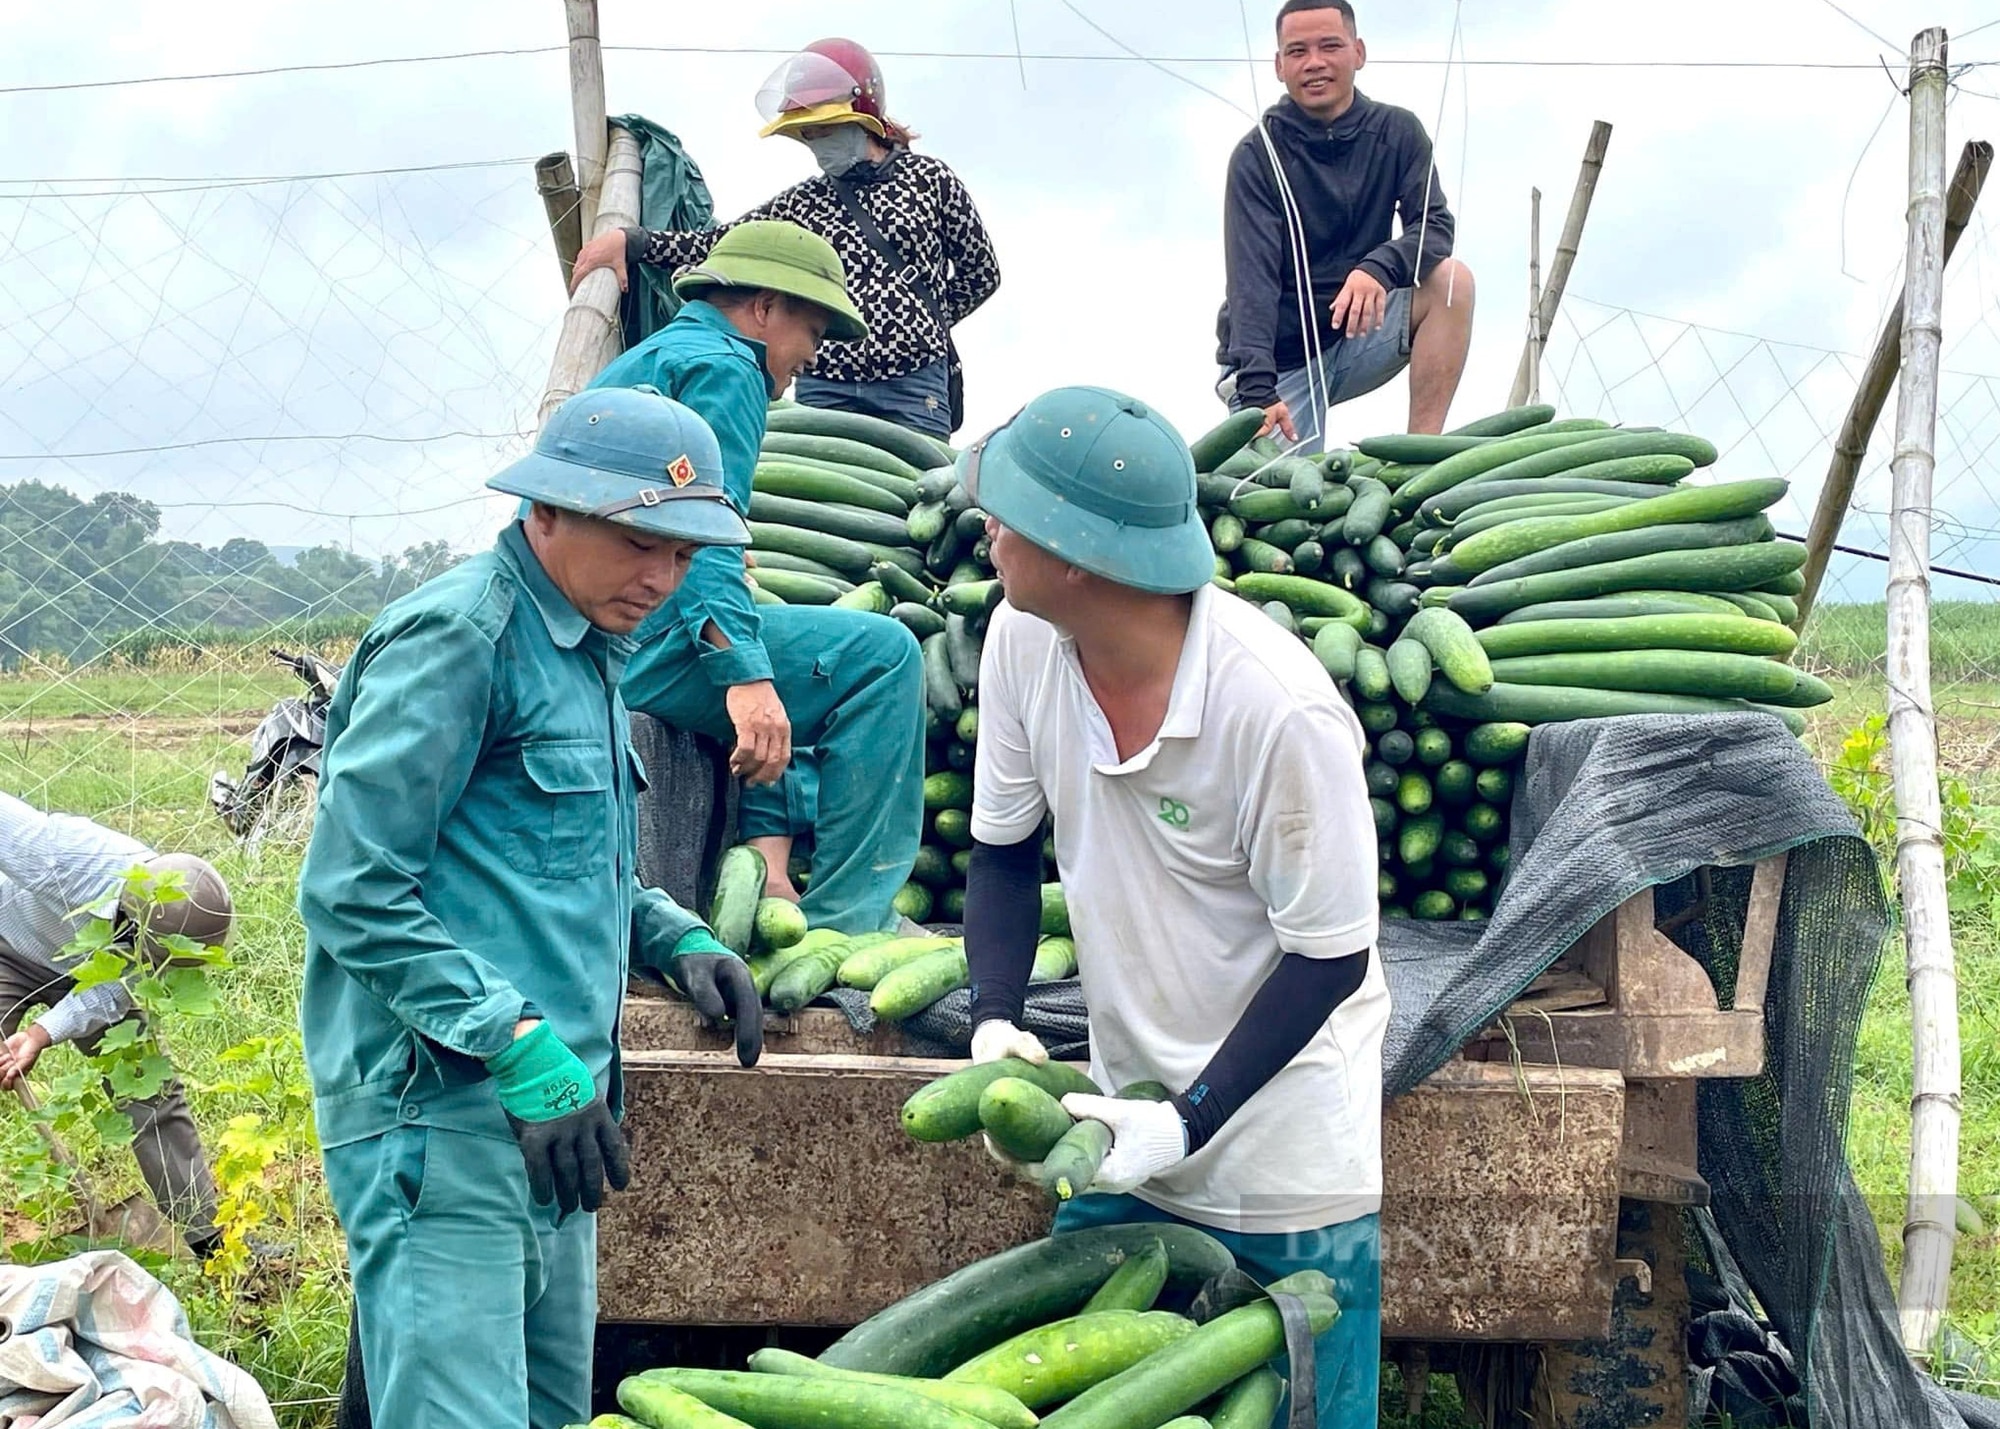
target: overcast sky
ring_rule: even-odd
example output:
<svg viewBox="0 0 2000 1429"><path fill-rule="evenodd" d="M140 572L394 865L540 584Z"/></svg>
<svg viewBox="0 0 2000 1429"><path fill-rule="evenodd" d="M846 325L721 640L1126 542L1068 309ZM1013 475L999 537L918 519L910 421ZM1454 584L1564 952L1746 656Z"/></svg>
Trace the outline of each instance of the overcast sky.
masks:
<svg viewBox="0 0 2000 1429"><path fill-rule="evenodd" d="M481 544L503 508L473 496L533 417L563 299L527 165L175 193L136 181L325 172L524 158L571 145L565 58L545 54L0 97L0 457L0 482L35 477L79 490L133 489L164 506L171 532L213 544L241 533L288 545L334 539L373 554L434 536ZM1503 404L1524 330L1528 188L1542 187L1547 260L1592 119L1616 128L1544 385L1572 411L1694 426L1726 448L1725 472L1797 477L1791 519L1803 520L1859 363L1822 352L1865 353L1900 278L1908 112L1882 69L1679 69L1668 60L1891 66L1921 22L1967 31L1995 17L1991 0L1843 1L1859 25L1818 0L1613 7L1587 1L1364 4L1365 92L1415 111L1436 137L1439 169L1480 294L1472 363L1453 416L1464 421ZM908 57L885 58L890 108L965 179L995 237L1005 277L996 299L961 328L972 434L1060 382L1102 382L1156 403L1192 434L1222 414L1212 392L1223 167L1256 110L1274 99L1270 0L1076 0L1081 12L1134 50L1206 63L1013 59L1027 55L1117 55L1116 46L1060 1L681 4L604 0L606 45L784 49L835 32ZM556 0L169 7L77 1L13 10L0 87L562 43ZM728 217L812 172L801 145L757 138L752 94L779 54L609 53L609 109L640 112L681 134ZM1993 529L2000 382L1952 378L1937 504L1968 527ZM2000 375L2000 212L1969 233L1947 292L1947 368ZM1950 113L1951 146L1999 130L2000 63L1966 73ZM1402 383L1335 413L1337 441L1401 427ZM1954 62L2000 61L2000 25L1954 47ZM1959 542L1952 558L2000 567L1995 545ZM1445 69L1456 15L1470 67ZM1598 67L1508 67L1499 60L1594 61ZM1794 343L1775 349L1684 324ZM1886 507L1886 487L1871 479L1862 501ZM1886 458L1893 404L1874 446ZM85 455L184 443L178 451Z"/></svg>

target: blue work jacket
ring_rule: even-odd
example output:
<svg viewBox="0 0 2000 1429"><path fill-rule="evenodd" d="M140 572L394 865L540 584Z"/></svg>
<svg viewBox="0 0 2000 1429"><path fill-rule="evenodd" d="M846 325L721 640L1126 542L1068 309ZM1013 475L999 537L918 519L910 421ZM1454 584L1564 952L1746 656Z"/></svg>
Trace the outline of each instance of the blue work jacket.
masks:
<svg viewBox="0 0 2000 1429"><path fill-rule="evenodd" d="M594 628L549 579L517 523L495 545L392 604L374 621L345 668L328 713L317 812L298 897L308 936L301 1022L322 1145L334 1146L380 1134L399 1122L511 1137L484 1061L506 1047L525 1012L541 1016L589 1068L615 1113L622 1107L616 1033L629 964L668 970L676 944L701 922L636 877L637 792L644 780L617 685L632 642Z"/></svg>

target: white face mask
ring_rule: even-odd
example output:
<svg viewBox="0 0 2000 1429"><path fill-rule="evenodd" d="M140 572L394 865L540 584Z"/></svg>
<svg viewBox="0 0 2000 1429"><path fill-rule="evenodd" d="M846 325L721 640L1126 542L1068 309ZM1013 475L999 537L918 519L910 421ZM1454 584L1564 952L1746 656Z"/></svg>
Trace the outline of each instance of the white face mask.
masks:
<svg viewBox="0 0 2000 1429"><path fill-rule="evenodd" d="M869 158L868 132L859 124L840 124L826 133L812 137L802 137L802 141L812 152L822 172L831 177L839 177Z"/></svg>

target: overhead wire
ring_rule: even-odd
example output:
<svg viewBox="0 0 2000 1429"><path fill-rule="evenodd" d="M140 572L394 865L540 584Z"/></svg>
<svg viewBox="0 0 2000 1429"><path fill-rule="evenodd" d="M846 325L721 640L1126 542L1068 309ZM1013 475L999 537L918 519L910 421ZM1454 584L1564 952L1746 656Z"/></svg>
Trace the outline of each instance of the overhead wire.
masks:
<svg viewBox="0 0 2000 1429"><path fill-rule="evenodd" d="M1447 47L1447 66L1441 87L1437 119L1432 130L1430 155L1412 277L1414 284L1421 282L1420 271L1428 225L1430 197L1437 184L1437 177L1435 153L1437 138L1442 132L1444 110L1449 95L1451 71L1449 62L1456 51L1462 59L1462 0L1454 0L1454 15L1452 31ZM1447 278L1446 306L1450 307L1455 279L1455 269ZM1463 172L1462 167L1460 194L1464 199ZM1463 143L1461 149L1462 165L1464 158ZM1465 84L1461 79L1462 93Z"/></svg>
<svg viewBox="0 0 2000 1429"><path fill-rule="evenodd" d="M0 85L0 96L80 92L151 85L205 82L520 57L565 54L568 46L557 44L376 57L344 61L305 62L233 69ZM1764 59L1707 59L1687 60L1520 57L1465 62L1480 67L1558 69L1568 68L1853 71L1876 69L1876 64L1848 61ZM1084 54L1065 52L1025 52L1018 48L1010 51L964 50L876 50L878 58L893 59L1077 62L1235 65L1235 56L1196 55ZM663 45L601 45L602 53L770 57L793 53L792 48L766 46ZM1423 58L1387 57L1370 61L1377 66L1436 66L1447 62Z"/></svg>
<svg viewBox="0 0 2000 1429"><path fill-rule="evenodd" d="M0 462L35 461L72 461L158 454L229 445L256 445L305 442L334 443L366 441L400 445L419 445L440 441L463 439L480 440L517 439L533 435L532 431L496 431L449 430L427 434L406 436L371 432L271 434L196 439L182 442L82 451L0 452Z"/></svg>
<svg viewBox="0 0 2000 1429"><path fill-rule="evenodd" d="M1893 50L1901 50L1901 46L1876 31L1833 0L1821 0L1822 3L1881 44Z"/></svg>
<svg viewBox="0 0 2000 1429"><path fill-rule="evenodd" d="M457 161L361 169L302 172L288 174L193 176L140 175L127 178L86 176L0 177L0 201L45 198L131 197L152 194L177 194L362 177L381 177L506 167L535 162L536 155ZM97 190L77 190L67 186L79 184L155 185ZM51 194L5 191L6 187L31 188L39 186L59 190Z"/></svg>
<svg viewBox="0 0 2000 1429"><path fill-rule="evenodd" d="M1855 282L1865 284L1865 280L1849 271L1847 263L1847 222L1853 189L1868 156L1901 98L1900 93L1892 93L1888 103L1854 163L1844 191L1840 217L1840 270L1842 275Z"/></svg>
<svg viewBox="0 0 2000 1429"><path fill-rule="evenodd" d="M1238 113L1246 114L1241 105L1216 91L1168 68L1168 64L1183 62L1146 56L1089 17L1073 0L1061 0L1065 7L1088 27L1121 50L1129 58L1143 63L1219 101Z"/></svg>
<svg viewBox="0 0 2000 1429"><path fill-rule="evenodd" d="M1265 117L1259 114L1253 123L1270 165L1285 224L1288 252L1293 267L1297 313L1300 323L1310 423L1310 430L1297 414L1290 414L1295 434L1294 449L1302 449L1317 440L1324 444L1324 426L1331 405L1324 364L1324 352L1315 315L1309 249L1302 215ZM1245 62L1250 70L1255 91L1255 58L1252 50L1244 0L1238 0L1245 38Z"/></svg>

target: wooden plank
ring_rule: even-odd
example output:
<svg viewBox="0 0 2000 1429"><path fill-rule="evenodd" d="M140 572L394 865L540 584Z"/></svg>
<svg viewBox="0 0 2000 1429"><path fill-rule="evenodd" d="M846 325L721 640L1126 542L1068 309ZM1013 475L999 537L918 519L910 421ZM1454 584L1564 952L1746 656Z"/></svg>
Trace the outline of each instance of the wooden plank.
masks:
<svg viewBox="0 0 2000 1429"><path fill-rule="evenodd" d="M1621 1194L1627 1198L1683 1206L1709 1205L1710 1189L1698 1170L1697 1089L1694 1080L1658 1082L1627 1081L1626 1110L1620 1160Z"/></svg>
<svg viewBox="0 0 2000 1429"><path fill-rule="evenodd" d="M1635 1016L1608 1008L1505 1019L1513 1040L1500 1025L1485 1030L1467 1050L1469 1060L1508 1061L1617 1070L1634 1079L1737 1078L1758 1075L1764 1062L1763 1018L1759 1012L1723 1011L1679 1015Z"/></svg>
<svg viewBox="0 0 2000 1429"><path fill-rule="evenodd" d="M1612 945L1605 985L1609 1002L1620 1011L1637 1016L1715 1012L1718 1006L1712 980L1695 960L1655 929L1654 891L1649 887L1622 903L1609 920L1613 926Z"/></svg>
<svg viewBox="0 0 2000 1429"><path fill-rule="evenodd" d="M897 1025L883 1021L870 1034L857 1034L843 1012L829 1008L807 1008L790 1015L766 1012L764 1058L847 1054L895 1057L907 1054L908 1045ZM637 1051L729 1051L734 1047L732 1031L706 1026L690 1004L654 995L627 995L622 1016L619 1041L628 1054Z"/></svg>
<svg viewBox="0 0 2000 1429"><path fill-rule="evenodd" d="M1735 1009L1760 1013L1764 1006L1789 855L1784 851L1761 861L1755 866L1739 957L1734 999Z"/></svg>
<svg viewBox="0 0 2000 1429"><path fill-rule="evenodd" d="M1522 1015L1534 1012L1553 1012L1577 1010L1608 1005L1603 990L1587 978L1578 974L1543 985L1533 986L1507 1009L1509 1015Z"/></svg>

